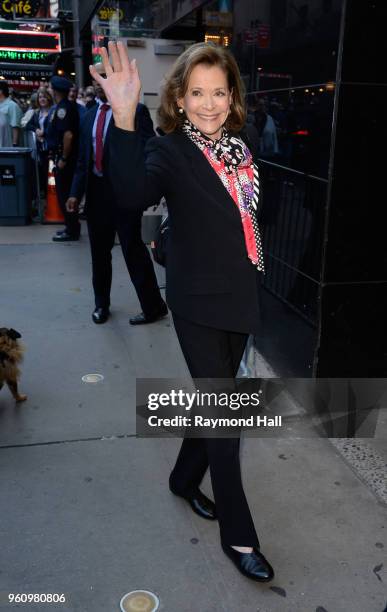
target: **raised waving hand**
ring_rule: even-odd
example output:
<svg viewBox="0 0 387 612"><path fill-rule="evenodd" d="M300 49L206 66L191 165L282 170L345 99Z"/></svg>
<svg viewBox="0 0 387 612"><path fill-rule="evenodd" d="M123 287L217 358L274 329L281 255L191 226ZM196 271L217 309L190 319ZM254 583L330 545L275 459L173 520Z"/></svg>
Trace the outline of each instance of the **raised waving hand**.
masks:
<svg viewBox="0 0 387 612"><path fill-rule="evenodd" d="M102 87L111 106L116 126L123 129L130 130L134 130L134 119L137 105L139 101L141 86L138 70L136 64L136 60L129 61L125 45L121 42L116 42L110 41L108 45L110 60L106 48L102 47L100 51L106 77L102 77L97 71L93 65L89 67L91 75Z"/></svg>

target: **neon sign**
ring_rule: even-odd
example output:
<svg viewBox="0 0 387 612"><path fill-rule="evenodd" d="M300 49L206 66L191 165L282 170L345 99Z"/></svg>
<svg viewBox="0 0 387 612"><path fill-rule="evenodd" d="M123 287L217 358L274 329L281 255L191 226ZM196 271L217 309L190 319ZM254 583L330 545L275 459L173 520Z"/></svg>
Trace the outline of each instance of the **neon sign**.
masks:
<svg viewBox="0 0 387 612"><path fill-rule="evenodd" d="M0 51L38 52L45 53L59 53L61 50L60 37L60 33L39 32L8 30L0 30Z"/></svg>
<svg viewBox="0 0 387 612"><path fill-rule="evenodd" d="M34 51L23 51L13 50L7 49L9 50L0 50L0 60L7 60L16 61L20 60L25 61L39 61L46 60L48 55L47 53L38 52Z"/></svg>

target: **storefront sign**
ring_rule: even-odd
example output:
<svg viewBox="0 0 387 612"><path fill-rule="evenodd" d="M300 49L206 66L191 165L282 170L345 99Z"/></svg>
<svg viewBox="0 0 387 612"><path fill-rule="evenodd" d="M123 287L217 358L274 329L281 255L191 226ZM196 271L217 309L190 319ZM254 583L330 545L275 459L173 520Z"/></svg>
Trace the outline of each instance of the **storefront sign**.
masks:
<svg viewBox="0 0 387 612"><path fill-rule="evenodd" d="M24 79L39 78L50 78L53 73L52 67L46 70L21 70L3 69L0 63L0 69L3 75L7 78L19 78L24 77Z"/></svg>
<svg viewBox="0 0 387 612"><path fill-rule="evenodd" d="M15 90L25 92L27 91L32 93L38 89L42 84L47 82L46 79L41 81L39 80L26 80L22 81L15 79L7 79L7 84Z"/></svg>
<svg viewBox="0 0 387 612"><path fill-rule="evenodd" d="M52 66L43 65L41 66L36 65L32 66L15 64L14 66L9 63L0 63L0 73L7 81L10 86L12 84L11 79L20 84L26 85L28 81L39 81L43 79L49 80L53 73Z"/></svg>
<svg viewBox="0 0 387 612"><path fill-rule="evenodd" d="M14 15L19 18L22 17L35 17L41 7L41 3L40 0L21 0L17 1L7 0L0 0L0 17L12 19Z"/></svg>
<svg viewBox="0 0 387 612"><path fill-rule="evenodd" d="M0 168L0 182L1 186L10 185L16 185L16 179L15 166L6 165L1 165Z"/></svg>
<svg viewBox="0 0 387 612"><path fill-rule="evenodd" d="M19 30L0 30L0 50L9 51L7 50L34 52L57 53L61 51L60 38L60 33L23 31Z"/></svg>

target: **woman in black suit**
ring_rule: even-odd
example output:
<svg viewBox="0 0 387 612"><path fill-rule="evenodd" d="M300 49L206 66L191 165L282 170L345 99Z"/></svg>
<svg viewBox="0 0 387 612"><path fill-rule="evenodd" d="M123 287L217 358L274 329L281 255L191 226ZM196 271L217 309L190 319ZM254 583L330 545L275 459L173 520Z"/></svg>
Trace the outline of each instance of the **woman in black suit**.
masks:
<svg viewBox="0 0 387 612"><path fill-rule="evenodd" d="M263 266L261 242L255 213L259 188L257 171L248 148L238 135L245 122L245 114L239 70L233 57L222 47L199 43L186 50L177 60L164 86L159 114L160 126L167 135L148 140L145 152L139 135L135 130L134 119L141 86L135 60L129 61L123 44L109 42L110 62L106 49L100 50L106 74L105 80L90 66L91 75L104 89L113 111L115 124L110 137L110 178L119 203L134 210L143 210L159 202L165 195L169 214L169 238L166 270L167 282L166 294L178 338L191 375L195 378L235 378L249 333L257 333L259 328L259 287ZM171 491L189 501L193 510L205 518L219 520L222 549L243 574L257 581L270 581L275 573L262 553L242 485L239 458L239 438L185 438L169 481ZM199 485L209 465L215 504L201 493Z"/></svg>
<svg viewBox="0 0 387 612"><path fill-rule="evenodd" d="M39 167L39 178L40 190L46 195L47 190L48 168L48 149L46 137L47 133L48 120L53 103L53 100L46 88L42 87L37 90L37 100L38 108L34 113L26 126L27 131L28 130L34 131L36 135L36 142Z"/></svg>

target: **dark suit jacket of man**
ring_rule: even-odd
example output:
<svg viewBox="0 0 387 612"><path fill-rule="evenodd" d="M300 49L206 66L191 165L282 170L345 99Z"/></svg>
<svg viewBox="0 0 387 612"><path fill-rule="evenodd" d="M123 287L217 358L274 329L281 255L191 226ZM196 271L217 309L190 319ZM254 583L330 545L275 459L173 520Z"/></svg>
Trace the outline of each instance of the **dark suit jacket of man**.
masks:
<svg viewBox="0 0 387 612"><path fill-rule="evenodd" d="M109 176L119 206L135 211L140 211L158 203L161 197L165 196L169 214L169 239L166 272L166 297L170 309L185 319L207 326L246 333L257 333L261 330L259 295L262 273L258 271L248 259L239 209L200 149L181 131L148 140L145 151L138 131L129 132L113 126L109 141Z"/></svg>
<svg viewBox="0 0 387 612"><path fill-rule="evenodd" d="M97 104L86 112L82 120L80 128L80 140L77 164L71 187L70 197L76 197L79 202L86 193L85 213L87 213L89 176L93 169L93 160L92 137L93 125L99 107ZM155 135L153 124L149 111L146 106L142 104L138 104L136 112L136 129L138 129L142 142L145 144L147 140ZM106 169L109 165L109 148L107 145L114 122L112 117L108 126L104 143L103 157L102 164L105 177L106 175Z"/></svg>

